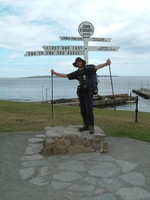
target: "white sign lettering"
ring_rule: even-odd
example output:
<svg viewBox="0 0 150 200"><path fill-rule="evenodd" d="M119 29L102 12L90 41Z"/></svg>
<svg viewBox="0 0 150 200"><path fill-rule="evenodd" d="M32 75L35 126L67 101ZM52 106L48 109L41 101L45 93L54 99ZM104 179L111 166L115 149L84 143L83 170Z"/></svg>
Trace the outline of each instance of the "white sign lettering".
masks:
<svg viewBox="0 0 150 200"><path fill-rule="evenodd" d="M72 55L84 55L84 52L82 51L27 51L25 55L26 56L54 56L57 55L55 56L61 55L59 56L65 55L63 56Z"/></svg>
<svg viewBox="0 0 150 200"><path fill-rule="evenodd" d="M88 46L88 50L91 51L118 51L120 47L118 46Z"/></svg>
<svg viewBox="0 0 150 200"><path fill-rule="evenodd" d="M52 51L50 50L55 51L80 51L78 50L83 51L83 46L42 46L42 48L46 51Z"/></svg>
<svg viewBox="0 0 150 200"><path fill-rule="evenodd" d="M82 41L85 39L82 37L78 37L64 36L60 36L60 38L59 36L60 40L73 41ZM95 42L93 41L98 42L110 42L111 40L111 38L99 38L91 37L89 38L85 38L89 41L92 41Z"/></svg>
<svg viewBox="0 0 150 200"><path fill-rule="evenodd" d="M27 51L24 56L40 56L45 55L45 51Z"/></svg>
<svg viewBox="0 0 150 200"><path fill-rule="evenodd" d="M92 41L95 42L93 41L98 42L110 42L111 40L111 38L97 38L91 37L93 38L88 38L88 41Z"/></svg>
<svg viewBox="0 0 150 200"><path fill-rule="evenodd" d="M63 36L58 37L61 39L59 40L63 40L74 41L83 41L83 38L81 37L77 37Z"/></svg>

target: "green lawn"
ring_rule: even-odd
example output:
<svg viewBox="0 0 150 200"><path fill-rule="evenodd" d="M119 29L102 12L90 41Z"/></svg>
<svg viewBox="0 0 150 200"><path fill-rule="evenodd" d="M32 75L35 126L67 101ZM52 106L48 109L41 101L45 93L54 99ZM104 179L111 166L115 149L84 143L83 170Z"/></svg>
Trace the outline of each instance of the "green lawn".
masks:
<svg viewBox="0 0 150 200"><path fill-rule="evenodd" d="M14 102L6 101L0 101L0 132L28 131L37 131L44 130L45 126L52 126L67 125L71 124L73 125L78 124L82 124L82 119L80 113L79 107L68 106L58 105L54 105L54 118L51 117L51 104L31 103ZM104 131L106 135L111 136L124 137L128 137L146 141L150 142L150 113L138 112L138 123L135 123L135 112L129 111L118 111L104 109L94 108L95 124L101 127Z"/></svg>

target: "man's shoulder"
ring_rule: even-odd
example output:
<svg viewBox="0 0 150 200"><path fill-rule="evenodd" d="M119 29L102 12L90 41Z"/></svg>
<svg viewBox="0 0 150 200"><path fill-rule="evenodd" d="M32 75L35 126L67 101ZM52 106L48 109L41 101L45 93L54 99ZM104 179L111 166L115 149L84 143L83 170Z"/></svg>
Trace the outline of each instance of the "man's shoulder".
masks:
<svg viewBox="0 0 150 200"><path fill-rule="evenodd" d="M86 65L84 68L85 73L94 73L96 70L96 66L91 64L90 65Z"/></svg>
<svg viewBox="0 0 150 200"><path fill-rule="evenodd" d="M73 79L77 79L78 74L78 70L72 72L68 74L67 73L67 77L69 78L69 80Z"/></svg>
<svg viewBox="0 0 150 200"><path fill-rule="evenodd" d="M67 74L77 74L79 70L74 71Z"/></svg>
<svg viewBox="0 0 150 200"><path fill-rule="evenodd" d="M85 68L88 69L94 68L97 67L93 64L88 64L90 65L85 65Z"/></svg>

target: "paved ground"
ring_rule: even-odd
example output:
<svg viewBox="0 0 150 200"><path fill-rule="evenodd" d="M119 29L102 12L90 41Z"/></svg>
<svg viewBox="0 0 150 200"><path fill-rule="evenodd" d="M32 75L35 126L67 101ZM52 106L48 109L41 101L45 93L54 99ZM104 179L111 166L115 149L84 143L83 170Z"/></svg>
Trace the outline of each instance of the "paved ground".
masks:
<svg viewBox="0 0 150 200"><path fill-rule="evenodd" d="M0 200L40 200L38 199L47 200L57 200L61 199L68 200L138 200L142 199L146 200L150 200L150 143L143 142L131 139L121 138L107 138L109 151L105 154L101 154L98 152L93 152L85 154L44 157L38 153L42 147L43 136L43 132L25 132L23 133L0 133Z"/></svg>

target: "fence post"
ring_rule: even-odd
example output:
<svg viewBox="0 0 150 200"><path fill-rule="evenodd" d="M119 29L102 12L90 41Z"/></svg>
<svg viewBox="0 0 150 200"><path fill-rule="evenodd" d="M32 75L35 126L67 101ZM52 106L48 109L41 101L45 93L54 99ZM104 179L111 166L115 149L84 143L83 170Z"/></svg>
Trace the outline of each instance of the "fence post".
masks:
<svg viewBox="0 0 150 200"><path fill-rule="evenodd" d="M51 74L51 116L53 119L53 74Z"/></svg>
<svg viewBox="0 0 150 200"><path fill-rule="evenodd" d="M136 96L136 103L135 116L135 121L137 124L138 120L138 96Z"/></svg>

